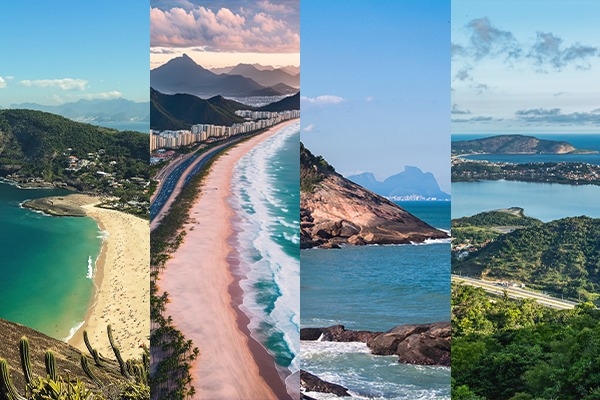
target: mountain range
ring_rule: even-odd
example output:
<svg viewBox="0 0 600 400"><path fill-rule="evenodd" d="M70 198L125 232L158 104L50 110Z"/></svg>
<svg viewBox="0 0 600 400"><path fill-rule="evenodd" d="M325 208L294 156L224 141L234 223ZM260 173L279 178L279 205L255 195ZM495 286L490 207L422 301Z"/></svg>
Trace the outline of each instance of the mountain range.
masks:
<svg viewBox="0 0 600 400"><path fill-rule="evenodd" d="M235 67L227 73L217 74L199 65L187 55L183 54L150 71L151 86L155 89L166 94L185 93L207 98L217 95L242 97L263 96L274 96L295 93L299 84L299 74L290 74L283 69L265 70L259 70L254 65L246 64L241 64Z"/></svg>
<svg viewBox="0 0 600 400"><path fill-rule="evenodd" d="M149 109L149 102L136 102L122 98L115 99L96 99L92 100L82 99L76 102L71 102L53 106L42 105L35 103L30 103L12 104L10 108L17 109L26 109L42 111L60 115L73 120L83 122L142 122L150 120Z"/></svg>
<svg viewBox="0 0 600 400"><path fill-rule="evenodd" d="M533 136L517 135L499 135L480 139L462 141L452 141L451 148L452 155L458 155L475 153L498 154L562 154L571 153L577 150L574 146L567 142L539 139Z"/></svg>
<svg viewBox="0 0 600 400"><path fill-rule="evenodd" d="M377 194L388 198L402 200L450 200L450 195L441 190L433 174L428 172L426 174L417 167L411 166L406 166L404 171L389 177L382 182L378 181L371 172L367 172L360 174L349 176L346 178Z"/></svg>
<svg viewBox="0 0 600 400"><path fill-rule="evenodd" d="M167 130L190 129L191 125L200 123L230 126L235 123L244 122L243 118L236 115L234 111L241 110L272 111L278 111L300 109L300 97L299 93L281 100L258 108L249 106L223 97L219 95L204 99L188 94L165 94L151 88L151 119L150 123L151 129L160 130Z"/></svg>

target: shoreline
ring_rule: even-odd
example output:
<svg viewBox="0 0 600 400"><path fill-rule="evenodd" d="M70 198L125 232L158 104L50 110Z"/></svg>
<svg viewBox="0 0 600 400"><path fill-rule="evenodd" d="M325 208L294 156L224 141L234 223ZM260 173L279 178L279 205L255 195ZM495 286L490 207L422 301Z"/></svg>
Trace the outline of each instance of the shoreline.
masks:
<svg viewBox="0 0 600 400"><path fill-rule="evenodd" d="M149 262L149 233L148 222L132 215L114 210L95 208L102 198L80 194L72 194L55 198L74 207L80 207L87 217L94 219L103 235L100 253L94 261L94 292L85 314L84 321L66 342L87 354L87 349L83 340L83 331L87 329L91 345L106 357L112 358L113 354L106 331L106 326L111 323L114 337L125 359L142 356L138 345L149 345ZM130 309L121 311L122 304L127 304ZM128 316L122 318L126 311Z"/></svg>
<svg viewBox="0 0 600 400"><path fill-rule="evenodd" d="M166 315L173 317L173 324L200 349L199 357L193 362L190 372L193 378L193 384L199 398L256 399L284 399L290 397L273 358L261 344L252 338L248 329L249 318L237 306L243 293L239 285L239 278L230 270L230 264L237 262L231 240L235 232L231 223L235 215L229 202L233 172L236 162L251 149L297 120L293 119L277 125L262 133L229 149L215 161L203 183L200 196L189 211L190 222L182 227L186 234L185 239L160 275L158 283L161 292L178 293L168 300Z"/></svg>

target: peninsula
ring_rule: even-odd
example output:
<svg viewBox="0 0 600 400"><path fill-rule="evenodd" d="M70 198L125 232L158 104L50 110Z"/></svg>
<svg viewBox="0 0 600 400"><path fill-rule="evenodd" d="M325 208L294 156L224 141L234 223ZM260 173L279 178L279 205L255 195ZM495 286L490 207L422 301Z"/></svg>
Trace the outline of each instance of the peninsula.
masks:
<svg viewBox="0 0 600 400"><path fill-rule="evenodd" d="M463 141L453 141L451 145L451 152L453 156L472 154L565 154L583 151L577 149L568 142L539 139L533 136L517 135L500 135L479 139Z"/></svg>
<svg viewBox="0 0 600 400"><path fill-rule="evenodd" d="M301 216L301 248L322 247L337 247L344 244L356 245L377 244L400 244L419 243L429 239L444 239L449 237L447 233L436 229L419 219L385 198L369 191L336 173L333 167L320 156L315 156L301 144L300 164L301 186L300 206Z"/></svg>

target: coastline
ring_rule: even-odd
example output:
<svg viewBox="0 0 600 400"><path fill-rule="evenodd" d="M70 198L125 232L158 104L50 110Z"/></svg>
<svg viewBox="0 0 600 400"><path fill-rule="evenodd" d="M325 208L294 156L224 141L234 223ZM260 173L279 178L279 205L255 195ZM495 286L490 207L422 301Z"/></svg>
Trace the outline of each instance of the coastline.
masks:
<svg viewBox="0 0 600 400"><path fill-rule="evenodd" d="M161 291L178 294L169 298L166 314L172 317L176 327L199 348L200 353L191 369L194 387L199 398L258 399L279 399L290 398L272 357L263 346L252 338L248 329L248 318L237 306L241 300L242 293L238 278L230 271L230 264L238 262L231 244L235 234L232 224L234 213L228 200L231 195L231 183L234 167L237 161L252 148L275 134L287 125L295 123L295 119L275 126L263 133L233 147L215 161L203 184L202 194L192 207L190 213L190 222L183 227L186 232L185 240L169 261L158 282Z"/></svg>
<svg viewBox="0 0 600 400"><path fill-rule="evenodd" d="M148 221L123 212L95 207L99 202L100 198L79 194L64 196L83 209L86 215L96 220L103 235L101 251L95 262L94 284L95 288L94 296L86 313L84 322L67 342L87 354L87 349L83 340L83 331L87 330L91 345L106 357L113 358L113 353L107 335L106 328L109 323L112 327L113 334L124 358L140 357L141 353L139 346L144 345L149 346L149 333L150 325L148 313L149 307L149 232Z"/></svg>

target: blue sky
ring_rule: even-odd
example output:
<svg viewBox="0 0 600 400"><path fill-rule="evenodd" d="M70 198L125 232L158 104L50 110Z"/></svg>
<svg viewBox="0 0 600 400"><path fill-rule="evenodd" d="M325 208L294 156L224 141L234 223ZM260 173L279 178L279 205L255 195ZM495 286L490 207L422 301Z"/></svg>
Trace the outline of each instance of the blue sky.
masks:
<svg viewBox="0 0 600 400"><path fill-rule="evenodd" d="M141 0L97 0L93 1L43 0L3 1L0 16L0 35L2 39L2 59L0 63L0 108L24 102L34 102L47 105L53 105L84 99L121 97L136 101L149 101L149 31L148 2Z"/></svg>
<svg viewBox="0 0 600 400"><path fill-rule="evenodd" d="M452 133L577 133L600 132L600 97L598 91L600 76L600 26L597 21L600 11L600 2L592 0L582 1L489 0L484 2L472 0L453 0L452 5Z"/></svg>
<svg viewBox="0 0 600 400"><path fill-rule="evenodd" d="M432 172L443 190L449 192L450 186L449 174L450 132L449 112L450 104L450 1L379 1L375 2L340 0L323 1L303 0L301 10L301 87L302 99L301 136L304 143L313 153L321 155L344 175L370 171L379 179L401 172L406 165L419 167L426 172Z"/></svg>
<svg viewBox="0 0 600 400"><path fill-rule="evenodd" d="M156 68L169 60L185 53L205 68L232 66L242 63L259 63L264 65L281 66L291 65L299 66L299 44L300 0L151 0L150 6L151 35L151 68Z"/></svg>

